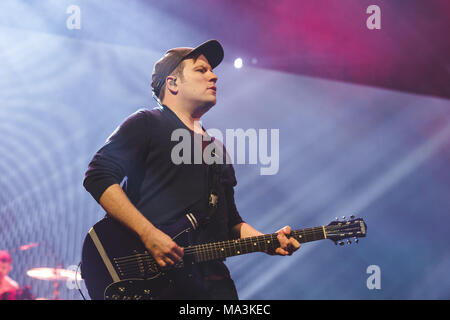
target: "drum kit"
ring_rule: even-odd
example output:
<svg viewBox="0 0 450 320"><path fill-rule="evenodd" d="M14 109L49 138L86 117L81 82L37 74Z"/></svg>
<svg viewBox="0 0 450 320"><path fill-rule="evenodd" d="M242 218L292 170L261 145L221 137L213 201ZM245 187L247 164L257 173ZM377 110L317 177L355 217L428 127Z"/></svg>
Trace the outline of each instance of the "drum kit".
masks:
<svg viewBox="0 0 450 320"><path fill-rule="evenodd" d="M52 297L48 298L42 297L34 298L31 293L31 289L29 286L22 288L18 289L15 294L11 297L16 300L59 300L59 296L60 292L59 290L61 283L68 282L72 282L83 280L80 278L80 274L73 270L66 269L62 268L48 267L40 267L36 268L33 268L26 271L26 275L31 278L46 281L53 282L53 288ZM24 251L37 246L39 243L34 243L22 246L21 246L19 250Z"/></svg>
<svg viewBox="0 0 450 320"><path fill-rule="evenodd" d="M53 281L53 289L52 300L59 300L59 291L60 283L63 282L80 280L77 276L75 271L70 270L61 268L39 267L41 268L34 268L30 269L25 273L30 277L36 279L47 281ZM36 298L36 300L50 300L47 298Z"/></svg>

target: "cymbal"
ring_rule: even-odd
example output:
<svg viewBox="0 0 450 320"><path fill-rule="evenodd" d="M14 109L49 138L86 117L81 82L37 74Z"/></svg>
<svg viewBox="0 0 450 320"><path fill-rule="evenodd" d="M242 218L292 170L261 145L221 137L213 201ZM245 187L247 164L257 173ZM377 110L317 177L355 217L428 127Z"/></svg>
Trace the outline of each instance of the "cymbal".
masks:
<svg viewBox="0 0 450 320"><path fill-rule="evenodd" d="M20 247L19 249L22 251L25 251L38 246L40 244L37 242L33 243L29 243L21 246Z"/></svg>
<svg viewBox="0 0 450 320"><path fill-rule="evenodd" d="M65 269L57 268L47 268L43 267L45 268L34 268L27 271L26 274L30 277L37 279L44 280L62 281L67 280L74 280L76 279L76 275L75 271Z"/></svg>

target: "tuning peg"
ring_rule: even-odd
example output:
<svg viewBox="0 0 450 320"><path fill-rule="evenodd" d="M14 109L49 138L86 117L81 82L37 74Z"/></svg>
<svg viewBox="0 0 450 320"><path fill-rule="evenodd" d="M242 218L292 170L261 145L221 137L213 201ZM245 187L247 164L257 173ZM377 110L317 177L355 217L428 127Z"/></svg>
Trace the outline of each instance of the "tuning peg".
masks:
<svg viewBox="0 0 450 320"><path fill-rule="evenodd" d="M359 243L359 239L358 238L354 238L356 239L354 240L357 245Z"/></svg>
<svg viewBox="0 0 450 320"><path fill-rule="evenodd" d="M352 215L351 214L350 219L354 219L355 217L356 216Z"/></svg>
<svg viewBox="0 0 450 320"><path fill-rule="evenodd" d="M347 239L347 244L351 244L352 243L350 239L348 241Z"/></svg>
<svg viewBox="0 0 450 320"><path fill-rule="evenodd" d="M335 221L339 221L339 218L337 217L335 217Z"/></svg>
<svg viewBox="0 0 450 320"><path fill-rule="evenodd" d="M345 244L344 241L340 241L339 244L339 245L343 246Z"/></svg>
<svg viewBox="0 0 450 320"><path fill-rule="evenodd" d="M347 218L344 216L342 216L342 219L345 220Z"/></svg>

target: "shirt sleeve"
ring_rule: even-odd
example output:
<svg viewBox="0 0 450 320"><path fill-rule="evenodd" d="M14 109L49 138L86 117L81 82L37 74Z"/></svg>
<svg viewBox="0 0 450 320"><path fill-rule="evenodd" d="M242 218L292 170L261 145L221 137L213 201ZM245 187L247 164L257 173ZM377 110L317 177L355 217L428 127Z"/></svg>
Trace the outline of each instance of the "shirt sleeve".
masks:
<svg viewBox="0 0 450 320"><path fill-rule="evenodd" d="M97 151L90 163L86 172L83 185L98 203L101 196L108 187L114 184L120 184L125 176L127 176L139 163L145 161L145 157L148 152L149 142L149 120L145 110L139 110L127 118L110 136L101 149Z"/></svg>

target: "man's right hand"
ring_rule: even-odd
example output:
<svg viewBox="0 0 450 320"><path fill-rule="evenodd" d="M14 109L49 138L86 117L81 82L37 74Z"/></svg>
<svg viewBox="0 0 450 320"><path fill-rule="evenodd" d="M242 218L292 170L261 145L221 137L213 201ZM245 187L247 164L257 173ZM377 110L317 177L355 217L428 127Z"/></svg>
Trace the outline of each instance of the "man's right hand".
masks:
<svg viewBox="0 0 450 320"><path fill-rule="evenodd" d="M118 184L113 184L105 190L99 200L100 203L103 207L110 215L118 220L135 232L140 238L143 243L155 259L159 266L163 268L171 266L181 261L184 253L183 248L179 247L169 236L157 228L139 212L136 208L130 201L125 193Z"/></svg>
<svg viewBox="0 0 450 320"><path fill-rule="evenodd" d="M172 266L182 261L182 258L184 254L184 249L176 244L169 236L160 230L153 226L149 231L145 232L141 237L141 241L143 242L145 246L150 252L160 267L164 268Z"/></svg>

